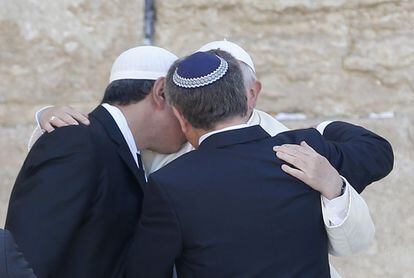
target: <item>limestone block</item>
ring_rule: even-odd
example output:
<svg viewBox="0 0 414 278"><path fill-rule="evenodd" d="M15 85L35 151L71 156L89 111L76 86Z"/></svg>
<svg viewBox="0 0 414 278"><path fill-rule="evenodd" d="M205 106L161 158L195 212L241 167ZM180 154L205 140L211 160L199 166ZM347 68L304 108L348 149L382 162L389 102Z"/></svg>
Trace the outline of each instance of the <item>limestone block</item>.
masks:
<svg viewBox="0 0 414 278"><path fill-rule="evenodd" d="M111 64L122 51L142 43L143 39L143 1L97 1L87 0L37 1L15 0L2 0L0 15L0 105L14 106L27 105L35 106L44 103L62 103L95 102L99 101L108 82ZM20 118L20 123L31 121L32 116Z"/></svg>
<svg viewBox="0 0 414 278"><path fill-rule="evenodd" d="M328 1L210 1L158 1L157 42L181 55L186 54L199 48L203 44L209 41L227 38L240 44L252 55L259 77L263 83L263 93L258 105L264 110L276 112L302 112L311 116L364 116L372 112L397 111L414 103L413 85L414 79L414 32L414 3L410 1Z"/></svg>

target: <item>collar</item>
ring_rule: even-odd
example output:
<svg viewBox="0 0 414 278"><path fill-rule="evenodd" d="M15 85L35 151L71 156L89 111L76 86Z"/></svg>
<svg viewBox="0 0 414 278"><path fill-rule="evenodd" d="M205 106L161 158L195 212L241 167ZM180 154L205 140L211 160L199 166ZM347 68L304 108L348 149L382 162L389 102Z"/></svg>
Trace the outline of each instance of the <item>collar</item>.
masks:
<svg viewBox="0 0 414 278"><path fill-rule="evenodd" d="M254 109L252 114L250 118L247 123L248 126L259 125L268 133L273 137L274 136L278 134L289 130L287 127L277 120L272 116L262 111L255 109Z"/></svg>
<svg viewBox="0 0 414 278"><path fill-rule="evenodd" d="M212 135L223 132L231 130L234 130L244 128L248 126L247 124L240 124L238 125L231 126L221 129L212 131L205 134L199 138L199 145L206 139Z"/></svg>
<svg viewBox="0 0 414 278"><path fill-rule="evenodd" d="M139 167L138 161L137 158L137 154L141 154L137 147L132 133L130 129L126 119L124 115L120 109L112 105L103 102L102 106L107 110L114 120L122 134L137 165Z"/></svg>
<svg viewBox="0 0 414 278"><path fill-rule="evenodd" d="M263 128L258 125L254 125L256 126L246 127L242 128L237 126L237 128L230 129L212 134L207 138L203 140L198 149L214 149L222 147L245 143L263 139L271 137Z"/></svg>

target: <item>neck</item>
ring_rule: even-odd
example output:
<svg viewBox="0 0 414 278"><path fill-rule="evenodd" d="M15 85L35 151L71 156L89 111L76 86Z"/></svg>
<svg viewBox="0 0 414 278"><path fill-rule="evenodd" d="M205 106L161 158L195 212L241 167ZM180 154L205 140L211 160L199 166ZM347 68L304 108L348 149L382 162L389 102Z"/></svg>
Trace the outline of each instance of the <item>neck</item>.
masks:
<svg viewBox="0 0 414 278"><path fill-rule="evenodd" d="M137 107L141 105L139 104L124 105L126 106L118 105L114 105L122 112L125 117L129 127L131 131L135 141L135 143L140 150L145 149L148 147L147 133L145 131L145 121L142 119L145 119L145 111L139 107Z"/></svg>
<svg viewBox="0 0 414 278"><path fill-rule="evenodd" d="M202 136L208 133L226 128L233 126L244 124L246 124L247 121L245 117L234 117L229 119L228 119L217 124L211 129L207 130L201 129L195 129L194 132L194 137L190 140L189 140L192 145L196 148L199 146L199 141Z"/></svg>

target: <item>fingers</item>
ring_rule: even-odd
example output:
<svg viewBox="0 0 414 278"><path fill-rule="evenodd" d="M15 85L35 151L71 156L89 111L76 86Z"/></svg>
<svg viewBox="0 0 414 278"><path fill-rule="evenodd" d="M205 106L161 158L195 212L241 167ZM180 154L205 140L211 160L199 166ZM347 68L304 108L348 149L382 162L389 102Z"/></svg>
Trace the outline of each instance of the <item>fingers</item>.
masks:
<svg viewBox="0 0 414 278"><path fill-rule="evenodd" d="M295 153L289 152L289 150L286 152L277 150L279 151L276 152L276 156L280 159L288 163L301 170L305 170L306 166L306 164L304 161L303 157L304 155L300 153Z"/></svg>
<svg viewBox="0 0 414 278"><path fill-rule="evenodd" d="M64 114L60 115L59 119L64 122L68 125L79 125L78 121L74 119L72 115L66 113L62 113Z"/></svg>
<svg viewBox="0 0 414 278"><path fill-rule="evenodd" d="M51 107L42 112L40 120L40 127L48 132L52 132L56 128L71 125L79 125L79 123L86 124L84 125L89 125L90 123L87 116L82 113L75 110L68 106L62 107Z"/></svg>
<svg viewBox="0 0 414 278"><path fill-rule="evenodd" d="M89 125L90 123L90 122L87 115L86 115L82 113L78 113L73 115L72 115L74 119L75 119L79 122L80 122L85 125Z"/></svg>
<svg viewBox="0 0 414 278"><path fill-rule="evenodd" d="M43 123L41 125L42 129L49 133L53 131L54 131L54 127L48 122Z"/></svg>
<svg viewBox="0 0 414 278"><path fill-rule="evenodd" d="M309 151L309 149L303 146L294 144L286 144L279 146L275 147L275 150L291 154L292 155L298 156L301 155L301 154L306 156L311 154Z"/></svg>
<svg viewBox="0 0 414 278"><path fill-rule="evenodd" d="M305 173L300 170L293 168L285 164L284 163L281 167L282 170L286 173L294 177L295 177L305 183L307 182L307 177Z"/></svg>
<svg viewBox="0 0 414 278"><path fill-rule="evenodd" d="M306 143L306 141L303 141L299 144L306 149L308 153L317 153L311 146Z"/></svg>
<svg viewBox="0 0 414 278"><path fill-rule="evenodd" d="M81 123L87 125L91 124L90 123L88 118L87 115L77 111L70 107L64 107L63 110L66 115L66 116L70 118L70 120L68 119L70 122L67 123L71 124L75 124L72 122L76 122L76 124Z"/></svg>
<svg viewBox="0 0 414 278"><path fill-rule="evenodd" d="M53 126L56 127L60 128L58 127L68 126L69 124L57 117L53 116L49 119L49 123Z"/></svg>

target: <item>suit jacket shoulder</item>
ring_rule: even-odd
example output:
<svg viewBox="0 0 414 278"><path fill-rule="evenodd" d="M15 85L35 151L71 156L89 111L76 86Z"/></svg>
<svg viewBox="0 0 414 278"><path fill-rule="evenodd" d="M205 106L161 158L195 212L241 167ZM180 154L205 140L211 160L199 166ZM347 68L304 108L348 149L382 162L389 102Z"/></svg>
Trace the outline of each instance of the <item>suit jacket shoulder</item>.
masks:
<svg viewBox="0 0 414 278"><path fill-rule="evenodd" d="M91 155L94 149L94 144L92 139L90 127L82 125L77 126L68 126L59 128L50 133L44 133L33 146L27 157L27 161L37 165L51 159L82 152L83 153Z"/></svg>

